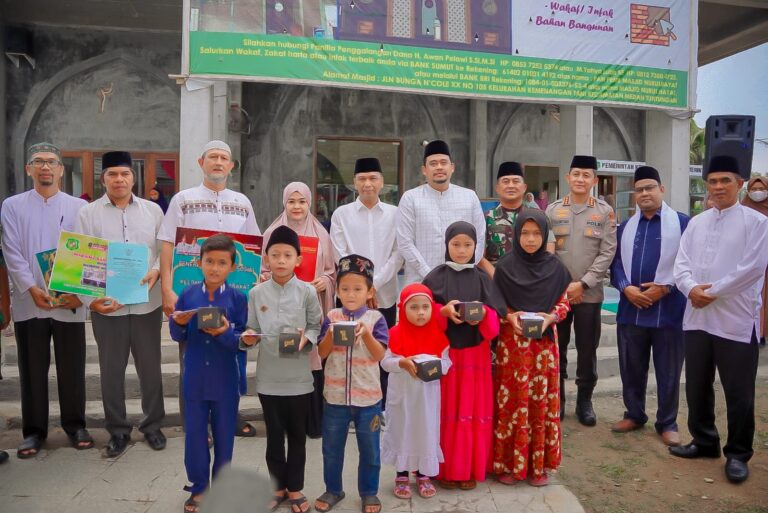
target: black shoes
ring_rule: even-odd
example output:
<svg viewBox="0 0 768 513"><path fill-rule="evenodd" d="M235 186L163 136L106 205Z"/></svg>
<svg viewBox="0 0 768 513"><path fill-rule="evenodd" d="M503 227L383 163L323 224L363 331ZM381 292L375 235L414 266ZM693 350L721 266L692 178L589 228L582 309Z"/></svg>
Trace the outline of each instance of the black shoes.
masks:
<svg viewBox="0 0 768 513"><path fill-rule="evenodd" d="M162 450L166 447L166 438L164 434L159 430L149 433L145 433L145 439L147 443L152 449L157 451Z"/></svg>
<svg viewBox="0 0 768 513"><path fill-rule="evenodd" d="M130 435L126 434L122 434L120 435L112 435L104 450L104 457L109 458L114 458L122 454L126 449L130 441Z"/></svg>
<svg viewBox="0 0 768 513"><path fill-rule="evenodd" d="M678 457L689 459L702 458L700 457L709 458L719 458L721 455L721 451L719 447L708 447L696 445L694 442L688 443L690 444L671 447L668 449L671 454Z"/></svg>
<svg viewBox="0 0 768 513"><path fill-rule="evenodd" d="M749 472L747 463L732 458L728 458L725 467L725 473L728 480L733 483L740 483L745 481L749 477Z"/></svg>
<svg viewBox="0 0 768 513"><path fill-rule="evenodd" d="M577 393L577 397L576 414L579 421L582 425L589 427L595 426L597 421L595 413L593 409L591 398L592 398L592 388L580 387Z"/></svg>
<svg viewBox="0 0 768 513"><path fill-rule="evenodd" d="M0 450L0 464L7 462L9 460L9 456L8 452Z"/></svg>

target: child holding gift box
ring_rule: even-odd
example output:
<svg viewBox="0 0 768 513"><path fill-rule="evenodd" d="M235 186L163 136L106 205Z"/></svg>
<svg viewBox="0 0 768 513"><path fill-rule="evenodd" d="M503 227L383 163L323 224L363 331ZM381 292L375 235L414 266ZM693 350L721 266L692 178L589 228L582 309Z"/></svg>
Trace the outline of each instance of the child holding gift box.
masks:
<svg viewBox="0 0 768 513"><path fill-rule="evenodd" d="M508 310L499 337L495 378L496 413L494 430L493 471L503 484L512 484L528 478L533 486L547 485L546 470L555 470L561 461L561 437L559 411L559 357L556 324L565 318L570 308L565 292L571 280L570 273L557 257L547 252L545 238L549 230L546 215L540 211L525 210L518 214L511 251L499 262L494 277L497 287L504 297ZM525 312L536 313L544 320L541 339L531 339L523 333L520 317Z"/></svg>
<svg viewBox="0 0 768 513"><path fill-rule="evenodd" d="M311 507L303 493L306 456L306 431L311 397L314 387L308 354L316 342L322 319L321 309L314 287L299 280L294 273L301 260L298 234L287 226L278 226L266 242L264 254L271 270L271 278L255 286L249 293L247 330L241 338L241 347L248 348L258 344L260 348L257 361L256 388L263 410L267 436L266 459L268 471L276 487L269 509L273 510L288 499L293 513L305 513ZM299 341L297 351L287 354L280 350L280 335L287 331L298 332ZM285 440L289 441L286 455Z"/></svg>
<svg viewBox="0 0 768 513"><path fill-rule="evenodd" d="M438 474L443 455L440 446L440 380L425 382L418 378L414 359L428 355L441 359L442 375L446 374L451 364L448 354L449 342L444 332L447 326L446 318L440 315L431 292L426 286L417 283L409 285L403 289L400 295L398 324L390 330L390 344L381 366L390 373L387 401L388 423L382 439L382 462L395 466L397 472L394 493L400 499L410 499L409 471L416 473L419 496L426 498L432 497L437 493L430 478Z"/></svg>
<svg viewBox="0 0 768 513"><path fill-rule="evenodd" d="M493 409L490 342L498 333L500 316L506 314L506 307L489 276L474 265L476 239L475 226L459 220L446 229L446 263L437 267L426 276L423 282L433 293L436 303L442 304L441 314L449 320L446 334L450 344L449 357L452 363L452 370L441 382L441 446L445 460L440 469L439 483L446 488L474 489L477 481L484 481L492 442ZM455 308L459 302L483 302L483 318L479 321L463 321Z"/></svg>
<svg viewBox="0 0 768 513"><path fill-rule="evenodd" d="M379 363L383 357L388 339L388 328L383 315L377 310L368 308L366 304L374 298L373 279L373 263L367 258L353 254L340 259L337 277L337 291L342 307L329 311L321 330L318 348L321 358L326 358L322 431L323 435L323 462L326 492L317 499L315 507L318 512L327 512L346 496L342 488L342 471L349 423L354 422L359 453L358 478L358 489L362 502L362 513L380 513L381 503L377 496L379 484L382 395L380 380ZM356 321L351 345L342 339L348 328L341 323Z"/></svg>
<svg viewBox="0 0 768 513"><path fill-rule="evenodd" d="M182 364L184 368L183 381L185 436L185 466L190 485L184 488L192 494L184 506L185 511L192 513L198 511L200 500L209 483L211 474L210 454L208 444L208 425L210 420L213 437L214 458L212 472L214 477L232 458L240 391L240 374L238 360L240 335L245 327L247 312L247 300L244 294L226 284L227 277L235 268L235 245L229 237L219 234L207 238L201 248L200 264L205 282L188 286L180 295L176 304L176 311L168 321L172 340L188 344ZM219 327L198 329L197 308L216 307L222 310Z"/></svg>

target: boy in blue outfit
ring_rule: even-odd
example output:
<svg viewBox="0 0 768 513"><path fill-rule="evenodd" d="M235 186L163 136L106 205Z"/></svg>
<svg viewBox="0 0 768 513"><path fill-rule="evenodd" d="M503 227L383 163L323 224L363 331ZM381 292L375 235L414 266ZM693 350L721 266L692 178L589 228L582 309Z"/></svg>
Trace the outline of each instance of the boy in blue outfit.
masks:
<svg viewBox="0 0 768 513"><path fill-rule="evenodd" d="M221 233L207 238L201 248L200 266L204 276L204 282L188 286L178 298L176 309L169 322L171 337L178 342L186 342L187 346L182 364L184 368L182 385L185 405L184 418L186 430L185 447L185 466L190 485L184 488L192 494L185 503L184 510L190 513L198 512L200 500L210 481L211 469L208 442L208 424L210 420L213 437L214 459L212 471L214 478L222 467L230 462L232 457L239 402L240 369L238 363L239 339L247 320L247 297L241 292L226 285L226 279L235 268L235 246L230 238ZM218 307L222 313L220 327L198 329L197 309L202 307Z"/></svg>

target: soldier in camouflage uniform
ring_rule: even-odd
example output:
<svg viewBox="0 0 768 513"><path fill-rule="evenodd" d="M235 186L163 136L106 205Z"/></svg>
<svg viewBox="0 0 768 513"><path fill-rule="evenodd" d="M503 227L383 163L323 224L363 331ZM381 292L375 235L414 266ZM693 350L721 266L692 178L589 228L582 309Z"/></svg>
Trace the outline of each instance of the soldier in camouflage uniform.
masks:
<svg viewBox="0 0 768 513"><path fill-rule="evenodd" d="M485 213L486 229L486 244L485 257L479 262L479 267L486 271L489 275L493 276L497 261L512 248L511 238L514 233L514 226L517 215L524 208L523 200L527 187L524 180L524 169L518 162L503 162L499 167L497 173L496 193L500 200L500 204ZM554 253L554 236L550 230L546 249Z"/></svg>

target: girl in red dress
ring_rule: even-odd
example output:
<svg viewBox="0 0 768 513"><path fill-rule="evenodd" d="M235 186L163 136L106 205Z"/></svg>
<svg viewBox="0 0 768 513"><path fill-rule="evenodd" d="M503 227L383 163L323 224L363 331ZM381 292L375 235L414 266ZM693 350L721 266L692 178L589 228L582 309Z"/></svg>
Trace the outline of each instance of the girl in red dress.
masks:
<svg viewBox="0 0 768 513"><path fill-rule="evenodd" d="M492 467L500 482L510 485L528 478L533 486L547 485L547 470L556 470L561 460L561 437L559 411L559 354L555 324L563 320L570 308L565 293L571 279L568 270L556 257L546 251L545 237L549 230L546 215L539 210L524 210L517 217L512 250L501 259L496 269L494 280L498 289L504 297L508 310L501 327L498 345L494 380L495 398L495 417ZM544 319L541 338L529 338L523 335L521 317L525 313L536 314Z"/></svg>
<svg viewBox="0 0 768 513"><path fill-rule="evenodd" d="M451 370L441 381L441 412L440 435L444 461L440 466L439 483L445 488L474 489L477 481L484 481L492 446L493 410L493 387L491 373L490 341L498 335L499 317L507 311L503 299L494 286L491 278L474 264L476 229L467 222L460 221L450 225L446 231L446 263L437 267L426 276L423 283L433 291L435 302L440 304L442 315L448 319L446 333L450 345L449 356L452 365ZM458 302L480 302L484 304L482 321L462 321L456 309Z"/></svg>

